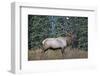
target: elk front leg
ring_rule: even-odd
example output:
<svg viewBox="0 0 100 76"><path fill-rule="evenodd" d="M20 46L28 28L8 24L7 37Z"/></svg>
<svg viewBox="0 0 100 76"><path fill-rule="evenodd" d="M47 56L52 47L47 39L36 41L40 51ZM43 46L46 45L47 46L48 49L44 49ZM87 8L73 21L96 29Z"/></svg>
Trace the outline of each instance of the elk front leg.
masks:
<svg viewBox="0 0 100 76"><path fill-rule="evenodd" d="M61 50L63 56L65 48L63 48Z"/></svg>

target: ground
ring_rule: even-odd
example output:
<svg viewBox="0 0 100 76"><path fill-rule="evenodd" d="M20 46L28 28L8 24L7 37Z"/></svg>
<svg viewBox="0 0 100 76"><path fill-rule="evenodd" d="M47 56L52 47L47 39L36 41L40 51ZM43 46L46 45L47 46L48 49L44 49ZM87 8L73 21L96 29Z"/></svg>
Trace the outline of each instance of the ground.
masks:
<svg viewBox="0 0 100 76"><path fill-rule="evenodd" d="M29 61L34 60L45 60L58 59L75 59L84 58L88 58L88 51L80 50L76 48L73 48L67 47L65 50L64 54L62 54L60 49L54 50L50 49L44 53L43 54L42 49L30 50L28 52L28 59Z"/></svg>

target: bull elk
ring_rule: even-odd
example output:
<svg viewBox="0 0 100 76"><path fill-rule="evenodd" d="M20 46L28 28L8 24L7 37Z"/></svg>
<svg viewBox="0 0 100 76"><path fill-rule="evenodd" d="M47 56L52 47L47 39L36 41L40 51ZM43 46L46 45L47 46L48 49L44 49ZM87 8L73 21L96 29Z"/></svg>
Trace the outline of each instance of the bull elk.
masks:
<svg viewBox="0 0 100 76"><path fill-rule="evenodd" d="M46 39L42 41L43 48L43 52L47 51L49 49L61 49L62 54L63 54L65 49L67 46L72 44L73 43L72 40L73 42L73 37L71 33L68 33L66 37L62 37L52 38L46 38Z"/></svg>

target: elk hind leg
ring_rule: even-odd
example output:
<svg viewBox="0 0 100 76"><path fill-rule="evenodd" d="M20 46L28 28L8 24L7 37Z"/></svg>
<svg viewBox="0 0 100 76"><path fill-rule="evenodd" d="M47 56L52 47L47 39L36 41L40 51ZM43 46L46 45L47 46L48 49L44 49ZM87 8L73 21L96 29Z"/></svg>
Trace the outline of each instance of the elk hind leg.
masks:
<svg viewBox="0 0 100 76"><path fill-rule="evenodd" d="M41 52L44 53L49 49L47 48L42 48L43 51Z"/></svg>

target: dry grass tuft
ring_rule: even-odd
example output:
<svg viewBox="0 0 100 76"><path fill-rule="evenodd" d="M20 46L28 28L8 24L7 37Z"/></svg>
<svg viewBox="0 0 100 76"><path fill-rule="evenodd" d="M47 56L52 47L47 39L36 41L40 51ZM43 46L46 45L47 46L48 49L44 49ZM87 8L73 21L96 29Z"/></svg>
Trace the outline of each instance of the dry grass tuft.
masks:
<svg viewBox="0 0 100 76"><path fill-rule="evenodd" d="M65 50L64 54L62 56L61 50L60 49L56 50L49 49L49 50L44 53L42 53L42 49L30 50L28 52L28 60L44 60L57 59L69 59L82 58L88 58L88 52L83 50L80 50L76 48L73 49L69 47L68 46Z"/></svg>

